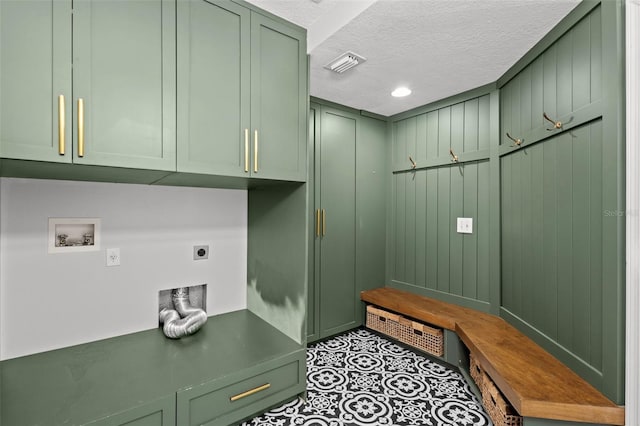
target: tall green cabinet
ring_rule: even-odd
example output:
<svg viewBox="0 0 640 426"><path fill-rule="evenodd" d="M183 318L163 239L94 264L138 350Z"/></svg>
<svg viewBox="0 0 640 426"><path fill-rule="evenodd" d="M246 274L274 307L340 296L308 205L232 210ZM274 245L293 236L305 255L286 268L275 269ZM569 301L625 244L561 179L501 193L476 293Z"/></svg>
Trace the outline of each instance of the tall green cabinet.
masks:
<svg viewBox="0 0 640 426"><path fill-rule="evenodd" d="M175 171L175 2L170 0L156 0L141 2L74 1L57 1L25 2L8 0L0 3L0 109L0 157L7 158Z"/></svg>
<svg viewBox="0 0 640 426"><path fill-rule="evenodd" d="M178 156L177 169L181 172L302 181L306 180L306 99L306 66L305 35L303 31L293 26L281 23L234 2L217 0L178 1L178 71Z"/></svg>
<svg viewBox="0 0 640 426"><path fill-rule="evenodd" d="M308 293L308 311L307 332L309 341L323 338L362 325L362 316L359 292L364 289L380 286L384 281L385 207L385 145L386 122L363 116L356 111L312 103L311 109L310 136L314 142L315 153L314 176L315 208L312 213L313 257L314 270Z"/></svg>

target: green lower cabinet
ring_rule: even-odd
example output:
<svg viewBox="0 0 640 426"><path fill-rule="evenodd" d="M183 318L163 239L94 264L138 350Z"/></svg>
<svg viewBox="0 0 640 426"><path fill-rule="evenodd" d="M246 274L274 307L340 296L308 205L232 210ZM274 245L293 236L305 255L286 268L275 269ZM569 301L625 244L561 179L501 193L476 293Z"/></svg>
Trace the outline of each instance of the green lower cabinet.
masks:
<svg viewBox="0 0 640 426"><path fill-rule="evenodd" d="M175 416L176 398L174 394L147 404L88 423L87 426L176 426L176 414Z"/></svg>
<svg viewBox="0 0 640 426"><path fill-rule="evenodd" d="M271 407L304 392L306 387L306 352L302 350L286 357L255 366L238 374L225 377L179 391L177 395L177 424L181 426L227 426L262 412Z"/></svg>

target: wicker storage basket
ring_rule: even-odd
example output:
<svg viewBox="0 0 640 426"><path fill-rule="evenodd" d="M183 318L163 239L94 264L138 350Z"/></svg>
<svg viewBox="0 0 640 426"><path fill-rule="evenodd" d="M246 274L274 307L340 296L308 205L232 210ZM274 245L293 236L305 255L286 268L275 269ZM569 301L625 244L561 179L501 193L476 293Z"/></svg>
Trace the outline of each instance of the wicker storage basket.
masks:
<svg viewBox="0 0 640 426"><path fill-rule="evenodd" d="M523 426L523 418L517 414L511 405L506 401L493 382L490 377L483 373L482 386L481 392L483 397L483 404L487 413L491 419L495 426Z"/></svg>
<svg viewBox="0 0 640 426"><path fill-rule="evenodd" d="M394 338L398 340L400 315L394 314L374 307L370 305L367 305L367 313L366 326L372 329Z"/></svg>
<svg viewBox="0 0 640 426"><path fill-rule="evenodd" d="M435 356L443 356L444 352L444 348L443 333L441 329L437 329L405 318L400 315L367 305L367 313L366 326L372 329L380 332L409 345L415 347Z"/></svg>
<svg viewBox="0 0 640 426"><path fill-rule="evenodd" d="M473 380L476 384L481 393L483 389L483 382L485 374L473 353L470 353L469 356L470 366L469 364L470 375Z"/></svg>
<svg viewBox="0 0 640 426"><path fill-rule="evenodd" d="M438 329L413 321L401 317L400 320L399 335L398 339L402 342L422 350L430 354L437 356L443 356L444 352L443 333L441 329Z"/></svg>

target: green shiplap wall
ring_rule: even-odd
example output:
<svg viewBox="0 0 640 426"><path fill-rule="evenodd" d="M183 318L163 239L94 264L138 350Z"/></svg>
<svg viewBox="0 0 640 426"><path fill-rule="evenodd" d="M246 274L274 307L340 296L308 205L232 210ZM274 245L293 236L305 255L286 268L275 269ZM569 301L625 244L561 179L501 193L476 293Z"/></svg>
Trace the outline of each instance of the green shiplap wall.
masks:
<svg viewBox="0 0 640 426"><path fill-rule="evenodd" d="M483 310L489 310L490 290L489 264L490 178L489 162L491 107L489 93L484 95L424 112L392 123L393 180L391 266L392 285L445 299ZM457 217L471 217L474 221L474 233L460 234L456 232ZM450 149L459 157L459 163L451 162ZM416 162L416 169L412 169L409 157Z"/></svg>
<svg viewBox="0 0 640 426"><path fill-rule="evenodd" d="M608 170L604 167L602 121L596 120L568 132L564 132L545 141L501 158L502 232L502 307L569 352L575 363L584 364L581 373L594 382L602 382L603 332L603 290L607 288L606 277L603 270L603 224L606 219L603 188Z"/></svg>
<svg viewBox="0 0 640 426"><path fill-rule="evenodd" d="M600 7L596 7L593 11L581 20L500 89L501 109L501 144L506 145L513 145L506 135L507 131L513 138L521 138L525 141L538 140L548 136L548 129L554 125L543 118L543 111L554 120L559 120L568 125L574 124L586 117L592 118L602 113L602 15Z"/></svg>
<svg viewBox="0 0 640 426"><path fill-rule="evenodd" d="M618 404L624 402L624 213L624 138L622 130L623 88L620 41L622 14L621 3L614 1L598 3L590 1L580 5L581 15L574 14L572 25L561 33L500 87L501 135L500 155L501 237L501 315L531 337ZM559 130L543 118L543 112L563 123ZM522 147L515 147L507 134L524 140Z"/></svg>
<svg viewBox="0 0 640 426"><path fill-rule="evenodd" d="M395 121L391 124L393 136L392 141L393 171L401 171L410 169L412 165L410 158L416 162L417 168L431 167L448 163L451 158L450 149L457 155L467 153L475 153L487 157L490 144L489 120L490 104L490 96L487 94Z"/></svg>
<svg viewBox="0 0 640 426"><path fill-rule="evenodd" d="M624 173L623 2L585 0L494 84L464 94L390 118L392 178L387 263L387 283L391 286L501 315L618 404L624 404ZM474 232L470 236L455 232L456 217L473 217ZM563 124L558 130L543 117L543 113ZM459 157L459 163L452 164L449 148ZM518 147L505 133L523 141Z"/></svg>

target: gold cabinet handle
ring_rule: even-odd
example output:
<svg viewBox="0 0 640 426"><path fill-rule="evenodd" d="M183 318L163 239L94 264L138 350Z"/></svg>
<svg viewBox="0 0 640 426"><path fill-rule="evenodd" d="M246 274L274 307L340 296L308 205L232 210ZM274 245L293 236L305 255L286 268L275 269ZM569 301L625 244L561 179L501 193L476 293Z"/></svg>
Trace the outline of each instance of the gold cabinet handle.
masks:
<svg viewBox="0 0 640 426"><path fill-rule="evenodd" d="M271 387L270 383L267 383L240 394L235 395L230 398L230 401L233 402L243 398L247 397L256 393L267 389Z"/></svg>
<svg viewBox="0 0 640 426"><path fill-rule="evenodd" d="M320 231L321 225L321 218L320 209L317 209L316 212L316 236L319 237L320 235L321 229Z"/></svg>
<svg viewBox="0 0 640 426"><path fill-rule="evenodd" d="M77 110L78 120L77 124L78 136L78 156L83 158L84 154L84 103L82 98L78 98L77 103Z"/></svg>
<svg viewBox="0 0 640 426"><path fill-rule="evenodd" d="M59 95L58 98L58 143L59 155L65 155L65 102L64 95Z"/></svg>
<svg viewBox="0 0 640 426"><path fill-rule="evenodd" d="M324 209L322 209L322 236L325 236L326 234L326 210Z"/></svg>
<svg viewBox="0 0 640 426"><path fill-rule="evenodd" d="M254 135L254 172L258 173L258 132L259 131L255 130Z"/></svg>
<svg viewBox="0 0 640 426"><path fill-rule="evenodd" d="M245 149L244 156L244 170L247 174L249 171L249 155L250 157L249 150L249 129L245 129L245 144L244 151Z"/></svg>

